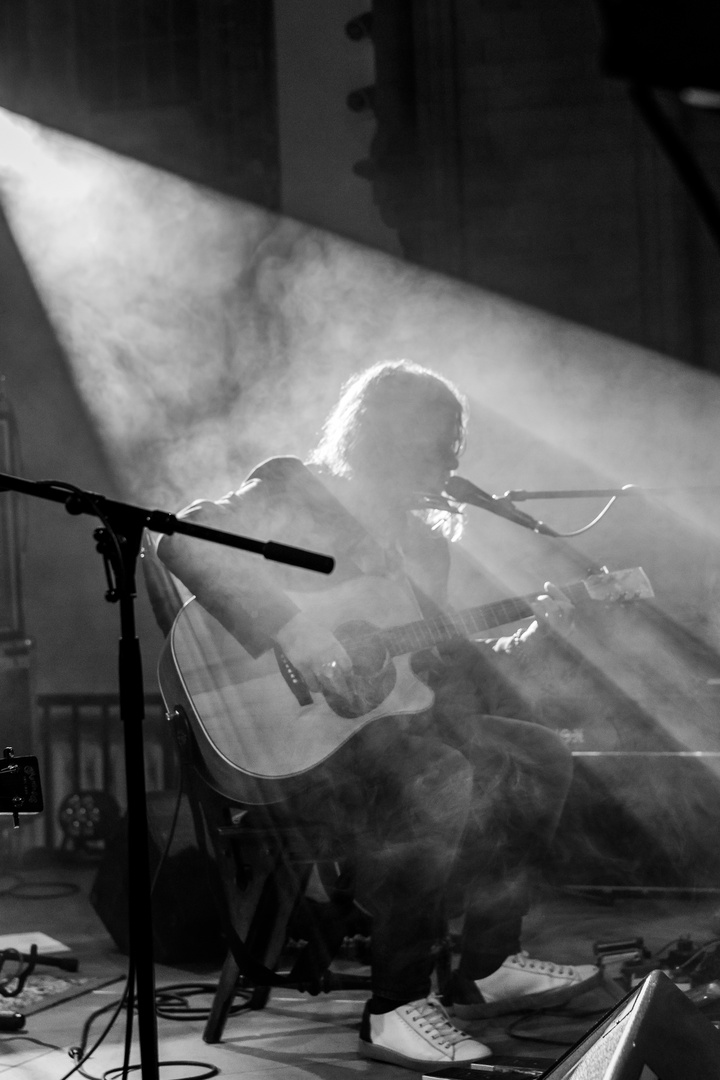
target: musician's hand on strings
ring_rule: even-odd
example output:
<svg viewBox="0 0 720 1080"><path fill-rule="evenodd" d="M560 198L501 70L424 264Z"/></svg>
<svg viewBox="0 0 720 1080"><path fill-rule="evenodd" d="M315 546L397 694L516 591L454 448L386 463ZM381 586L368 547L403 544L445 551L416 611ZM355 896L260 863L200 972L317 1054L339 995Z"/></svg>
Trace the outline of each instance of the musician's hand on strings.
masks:
<svg viewBox="0 0 720 1080"><path fill-rule="evenodd" d="M535 614L539 627L545 627L563 634L569 633L573 626L574 606L563 592L551 582L545 582L544 587L545 592L537 597L531 605Z"/></svg>
<svg viewBox="0 0 720 1080"><path fill-rule="evenodd" d="M347 698L351 692L346 677L352 667L352 663L346 651L332 632L300 611L276 633L275 640L291 663L301 674L309 690L314 693L329 689Z"/></svg>

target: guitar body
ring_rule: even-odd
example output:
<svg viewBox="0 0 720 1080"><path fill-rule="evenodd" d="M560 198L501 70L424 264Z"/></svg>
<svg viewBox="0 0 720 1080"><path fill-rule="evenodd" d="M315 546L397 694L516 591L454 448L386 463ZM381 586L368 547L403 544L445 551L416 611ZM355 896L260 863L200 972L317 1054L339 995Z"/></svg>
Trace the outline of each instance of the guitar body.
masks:
<svg viewBox="0 0 720 1080"><path fill-rule="evenodd" d="M290 594L301 610L333 631L351 657L350 696L343 698L311 693L284 656L271 650L255 659L193 598L178 615L163 648L158 671L161 692L169 710L182 706L192 727L210 779L222 793L243 802L264 804L278 801L312 782L312 770L327 760L365 726L383 718L417 715L432 706L433 692L413 672L410 661L412 654L454 636L467 636L532 615L528 597L512 598L423 622L412 589L400 579L361 576L319 592ZM583 581L562 587L573 601L625 602L654 595L642 568L592 574Z"/></svg>
<svg viewBox="0 0 720 1080"><path fill-rule="evenodd" d="M270 803L311 782L311 770L327 760L363 727L383 717L417 714L432 706L433 692L411 671L409 654L389 658L379 637L370 632L419 618L415 598L396 580L368 576L347 581L321 592L292 594L292 599L310 616L334 631L352 656L355 687L351 700L328 701L323 694L308 694L310 702L302 706L282 673L272 650L255 659L194 599L188 601L178 615L162 651L159 668L159 683L167 708L184 707L210 777L223 793L248 803Z"/></svg>

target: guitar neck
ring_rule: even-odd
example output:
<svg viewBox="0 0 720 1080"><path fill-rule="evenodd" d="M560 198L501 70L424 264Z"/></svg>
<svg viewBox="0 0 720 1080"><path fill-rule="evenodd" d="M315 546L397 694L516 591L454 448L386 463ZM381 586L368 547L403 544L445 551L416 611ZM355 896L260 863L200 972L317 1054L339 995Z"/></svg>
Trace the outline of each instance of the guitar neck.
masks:
<svg viewBox="0 0 720 1080"><path fill-rule="evenodd" d="M517 597L473 607L453 614L443 614L433 618L410 623L383 631L383 640L391 655L396 656L430 647L460 636L468 638L500 626L533 616L532 602L536 599L538 592L522 597ZM587 597L587 591L583 582L562 586L562 590L573 603Z"/></svg>

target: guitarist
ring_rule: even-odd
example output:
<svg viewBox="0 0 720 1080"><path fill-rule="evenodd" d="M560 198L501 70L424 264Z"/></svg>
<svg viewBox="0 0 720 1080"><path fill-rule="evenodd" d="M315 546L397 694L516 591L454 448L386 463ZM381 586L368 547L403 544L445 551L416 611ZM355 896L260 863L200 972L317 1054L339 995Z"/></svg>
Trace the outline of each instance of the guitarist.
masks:
<svg viewBox="0 0 720 1080"><path fill-rule="evenodd" d="M528 908L532 879L553 836L571 781L571 756L557 735L527 720L522 701L496 673L496 664L520 663L538 649L544 625L563 628L571 621L571 604L550 584L535 606L536 621L495 642L452 641L413 659L416 669L434 690L434 707L417 716L368 723L313 773L307 791L289 796L278 811L301 824L323 823L329 834L353 838L352 860L357 872L356 903L372 916L372 996L362 1016L360 1054L417 1070L480 1059L492 1050L453 1025L447 1009L462 1021L560 1004L599 982L599 969L533 959L520 949L521 918ZM308 573L177 534L160 538L157 555L253 657L278 645L312 693L351 694L352 658L330 629L313 620L287 592L328 588L373 575L412 598L422 619L445 607L450 543L462 530L461 508L443 494L464 445L467 418L465 402L451 382L411 362L378 363L350 380L325 424L320 442L305 464L294 458L272 458L257 467L240 489L215 502L197 501L180 515L198 523L327 552L336 558L336 569L323 584ZM430 993L434 946L444 935L447 917L464 914L459 964L444 1006Z"/></svg>

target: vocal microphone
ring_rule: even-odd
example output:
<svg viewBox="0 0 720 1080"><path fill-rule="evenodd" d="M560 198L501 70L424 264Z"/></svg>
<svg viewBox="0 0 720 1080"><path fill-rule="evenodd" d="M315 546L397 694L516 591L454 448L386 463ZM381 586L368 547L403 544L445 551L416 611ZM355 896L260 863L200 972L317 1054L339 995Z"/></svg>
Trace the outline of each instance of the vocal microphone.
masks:
<svg viewBox="0 0 720 1080"><path fill-rule="evenodd" d="M485 492L467 479L455 475L450 477L445 486L445 493L456 502L468 504L491 512L532 530L537 533L556 537L560 535L543 523L525 512L518 510L510 501L495 496Z"/></svg>

